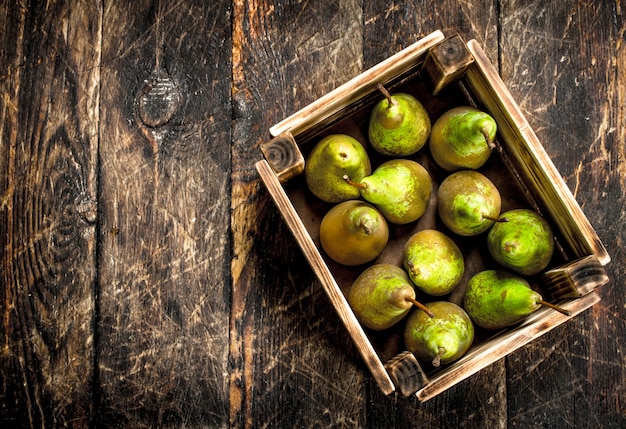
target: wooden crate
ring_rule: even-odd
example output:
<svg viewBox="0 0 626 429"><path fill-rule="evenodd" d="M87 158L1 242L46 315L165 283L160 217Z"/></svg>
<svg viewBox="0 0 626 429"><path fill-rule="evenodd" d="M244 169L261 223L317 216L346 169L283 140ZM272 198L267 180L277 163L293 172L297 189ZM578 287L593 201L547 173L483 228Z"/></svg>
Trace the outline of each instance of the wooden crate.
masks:
<svg viewBox="0 0 626 429"><path fill-rule="evenodd" d="M416 395L421 402L429 399L573 317L599 301L596 288L609 282L603 266L611 261L608 253L499 76L476 41L464 42L457 34L446 38L440 31L436 31L344 84L272 127L269 132L273 137L261 146L264 159L255 163L260 176L376 381L385 394L399 393L405 396ZM555 233L556 251L551 266L531 280L534 286L552 301L571 311L570 317L548 308L542 309L517 326L494 333L477 329L473 345L465 356L452 364L438 368L429 367L403 348L400 327L383 332L372 332L361 326L347 302L345 295L364 267L344 267L326 257L319 244L319 223L331 205L320 201L308 191L302 174L307 154L323 136L339 132L352 135L367 146L367 119L372 107L382 96L375 87L380 82L393 92L410 92L422 102L433 120L455 105L474 105L490 113L498 124L497 149L480 171L495 182L503 198L502 211L516 207L529 207L542 214L550 223ZM411 225L390 225L391 233L387 248L373 263L384 262L401 265L402 247L410 235L421 229L441 226L432 203L425 215ZM455 238L465 252L466 270L464 281L446 298L461 305L465 282L473 274L489 264L484 255L486 250L474 242L464 246L460 237ZM428 169L436 187L446 174L434 163L426 147L412 157ZM369 150L373 168L385 159Z"/></svg>

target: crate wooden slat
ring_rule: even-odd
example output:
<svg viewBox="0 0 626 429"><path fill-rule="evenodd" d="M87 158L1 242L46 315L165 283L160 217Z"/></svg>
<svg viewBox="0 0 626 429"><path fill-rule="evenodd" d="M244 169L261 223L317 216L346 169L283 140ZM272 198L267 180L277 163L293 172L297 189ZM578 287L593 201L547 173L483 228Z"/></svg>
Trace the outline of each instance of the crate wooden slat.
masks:
<svg viewBox="0 0 626 429"><path fill-rule="evenodd" d="M551 269L542 274L542 281L546 290L553 299L559 299L576 298L584 296L601 286L608 283L609 279L603 266L601 261L594 255L590 255Z"/></svg>

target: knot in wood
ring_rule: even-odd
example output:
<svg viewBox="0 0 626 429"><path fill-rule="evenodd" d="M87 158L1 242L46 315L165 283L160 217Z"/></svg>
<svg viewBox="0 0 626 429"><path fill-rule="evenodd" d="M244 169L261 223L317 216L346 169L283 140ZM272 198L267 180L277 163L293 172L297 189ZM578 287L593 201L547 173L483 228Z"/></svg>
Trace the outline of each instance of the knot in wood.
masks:
<svg viewBox="0 0 626 429"><path fill-rule="evenodd" d="M178 85L169 75L153 77L148 81L140 92L137 102L139 117L143 124L152 128L162 126L168 123L176 112L180 105L182 98Z"/></svg>
<svg viewBox="0 0 626 429"><path fill-rule="evenodd" d="M89 224L94 224L97 219L97 204L96 200L90 197L86 197L77 203L76 210L80 217L83 221Z"/></svg>

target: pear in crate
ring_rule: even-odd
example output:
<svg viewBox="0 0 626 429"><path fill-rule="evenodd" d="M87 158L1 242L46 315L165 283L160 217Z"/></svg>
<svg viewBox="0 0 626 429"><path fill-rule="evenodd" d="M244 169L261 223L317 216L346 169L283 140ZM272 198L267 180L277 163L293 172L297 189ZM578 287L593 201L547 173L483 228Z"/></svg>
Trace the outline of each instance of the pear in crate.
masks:
<svg viewBox="0 0 626 429"><path fill-rule="evenodd" d="M331 203L335 203L360 198L360 193L342 179L345 174L357 180L371 174L371 164L366 150L358 140L346 134L334 134L323 138L316 144L308 156L305 165L305 178L307 186L312 193L322 200Z"/></svg>
<svg viewBox="0 0 626 429"><path fill-rule="evenodd" d="M320 244L329 257L335 261L344 265L351 266L363 264L376 258L384 249L388 241L389 233L387 222L380 212L370 204L361 200L348 200L340 203L332 207L324 216L320 225Z"/></svg>
<svg viewBox="0 0 626 429"><path fill-rule="evenodd" d="M413 283L420 290L432 296L442 296L450 293L460 281L464 273L464 258L459 248L454 241L442 232L432 229L427 229L416 232L408 239L403 250L403 265Z"/></svg>
<svg viewBox="0 0 626 429"><path fill-rule="evenodd" d="M494 141L497 130L497 125L494 119L487 113L471 106L461 106L450 109L438 118L433 125L429 140L429 148L434 161L445 170L451 172L463 169L478 169L488 160L495 145Z"/></svg>
<svg viewBox="0 0 626 429"><path fill-rule="evenodd" d="M378 331L392 327L406 316L414 305L424 308L422 304L416 300L415 290L405 271L400 267L389 264L374 264L363 271L354 282L347 296L347 300L355 315L362 325L370 329Z"/></svg>
<svg viewBox="0 0 626 429"><path fill-rule="evenodd" d="M414 161L406 159L393 159L383 163L370 175L356 181L347 174L344 178L345 182L359 190L362 197L377 207L389 222L396 224L407 224L420 218L425 212L428 206L432 192L432 180L427 170L420 164Z"/></svg>
<svg viewBox="0 0 626 429"><path fill-rule="evenodd" d="M514 325L522 321L535 312L543 305L550 307L564 314L569 315L569 311L544 301L540 293L532 289L527 281L520 276L503 270L484 270L474 275L467 284L463 302L463 307L476 325L486 329L500 329Z"/></svg>
<svg viewBox="0 0 626 429"><path fill-rule="evenodd" d="M473 236L486 231L498 220L501 208L501 196L495 185L484 175L474 170L462 170L451 174L443 180L439 187L437 196L438 206L438 213L442 221L452 232L464 236Z"/></svg>
<svg viewBox="0 0 626 429"><path fill-rule="evenodd" d="M431 122L428 114L423 105L414 96L404 93L397 93L391 94L379 83L378 88L386 97L376 104L373 109L369 120L368 135L371 146L380 153L390 156L406 156L414 154L424 146L428 139L431 128Z"/></svg>
<svg viewBox="0 0 626 429"><path fill-rule="evenodd" d="M455 361L464 355L470 347L474 338L474 327L469 316L460 306L448 301L435 301L424 305L432 314L432 318L422 310L417 309L409 315L406 321L404 333L404 340L408 350L415 354L419 359L432 363L435 367Z"/></svg>
<svg viewBox="0 0 626 429"><path fill-rule="evenodd" d="M534 275L545 269L551 260L554 249L554 238L551 228L545 219L537 213L528 209L514 209L506 212L500 216L507 221L495 224L489 231L487 237L488 249L493 258L502 266L522 275Z"/></svg>

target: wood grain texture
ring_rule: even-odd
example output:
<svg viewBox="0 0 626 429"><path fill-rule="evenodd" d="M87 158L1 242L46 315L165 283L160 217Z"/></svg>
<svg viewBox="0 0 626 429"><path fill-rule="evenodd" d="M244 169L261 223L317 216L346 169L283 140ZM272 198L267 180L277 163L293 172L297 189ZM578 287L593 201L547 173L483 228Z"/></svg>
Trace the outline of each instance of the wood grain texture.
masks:
<svg viewBox="0 0 626 429"><path fill-rule="evenodd" d="M228 404L228 323L230 286L229 267L230 245L228 196L230 179L230 72L229 5L222 2L140 2L108 2L104 9L102 72L102 104L109 107L102 114L100 133L101 179L101 234L98 345L98 425L132 427L227 426Z"/></svg>
<svg viewBox="0 0 626 429"><path fill-rule="evenodd" d="M387 83L405 74L417 62L423 61L424 54L430 48L443 41L445 35L440 31L433 31L411 45L361 73L304 107L297 112L270 128L270 133L275 136L285 132L290 132L295 136L304 135L310 128L324 124L345 116L342 111L355 108L353 106L369 95L376 96L379 92L376 86L377 83Z"/></svg>
<svg viewBox="0 0 626 429"><path fill-rule="evenodd" d="M382 2L364 2L363 25L365 37L364 46L364 67L369 68L435 30L440 30L448 36L458 32L465 41L473 38L477 40L488 49L488 53L497 53L498 30L497 26L498 14L498 1L461 1L449 0L437 1L433 0L417 1L412 1L388 3Z"/></svg>
<svg viewBox="0 0 626 429"><path fill-rule="evenodd" d="M4 427L47 427L88 426L93 412L92 387L94 345L93 340L97 194L96 172L98 109L100 11L93 4L77 3L71 8L63 2L51 2L45 7L38 3L29 8L2 4L0 10L4 28L0 34L1 65L0 98L0 255L0 299L2 342L0 382L0 424Z"/></svg>

